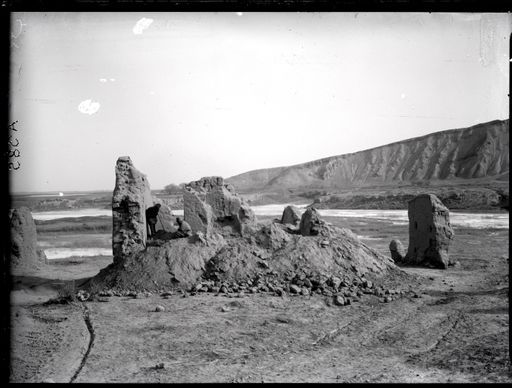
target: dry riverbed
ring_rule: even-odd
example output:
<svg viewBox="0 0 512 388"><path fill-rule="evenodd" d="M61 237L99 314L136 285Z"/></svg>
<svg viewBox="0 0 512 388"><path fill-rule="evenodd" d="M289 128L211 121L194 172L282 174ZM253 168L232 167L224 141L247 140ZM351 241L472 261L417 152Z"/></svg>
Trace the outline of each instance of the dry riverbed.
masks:
<svg viewBox="0 0 512 388"><path fill-rule="evenodd" d="M15 278L15 289L12 294L12 381L101 382L511 382L508 325L508 230L458 229L451 253L460 264L447 270L403 268L421 277L421 286L414 289L420 298L410 294L384 304L374 295L364 295L359 302L341 307L332 303L332 298L318 295L280 297L264 293L228 296L205 293L185 297L177 293L165 298L157 294L142 298L112 297L94 302L44 305L44 301L56 296L70 281L91 276L112 259L106 258L64 260L49 266L49 270L36 276ZM367 244L384 251L391 237L400 237L406 244L406 228L389 229L382 240L372 240L380 235L381 225L372 223L368 226L350 225L355 233L370 237ZM408 290L412 285L402 284L399 289ZM163 306L163 311L155 311L157 306Z"/></svg>

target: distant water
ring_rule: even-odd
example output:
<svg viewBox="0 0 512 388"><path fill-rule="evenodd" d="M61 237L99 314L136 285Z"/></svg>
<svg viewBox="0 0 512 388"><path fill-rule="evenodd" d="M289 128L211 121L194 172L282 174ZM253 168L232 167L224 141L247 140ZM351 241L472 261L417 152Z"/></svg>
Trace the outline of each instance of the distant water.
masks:
<svg viewBox="0 0 512 388"><path fill-rule="evenodd" d="M111 209L102 209L90 208L88 209L83 209L63 210L53 211L33 212L32 215L34 219L41 220L49 220L65 218L71 217L76 218L88 216L112 216L112 212Z"/></svg>
<svg viewBox="0 0 512 388"><path fill-rule="evenodd" d="M88 247L86 248L45 248L44 251L48 259L58 259L72 257L80 257L103 256L112 256L112 248L92 248Z"/></svg>
<svg viewBox="0 0 512 388"><path fill-rule="evenodd" d="M350 209L318 209L320 215L326 217L357 218L372 219L390 222L397 225L408 225L408 215L407 210L382 210ZM486 228L509 229L509 213L485 213L453 212L450 213L450 221L453 226L475 228ZM284 205L272 205L256 206L252 207L256 215L281 217L283 209L288 205ZM307 205L296 205L301 213L304 212Z"/></svg>
<svg viewBox="0 0 512 388"><path fill-rule="evenodd" d="M86 193L62 193L62 196L60 193L56 193L54 194L22 194L18 196L23 197L63 197L80 196L89 195Z"/></svg>
<svg viewBox="0 0 512 388"><path fill-rule="evenodd" d="M408 219L407 210L376 210L354 209L321 209L319 212L321 216L348 218L372 219L391 222L392 224L403 225L408 225ZM509 213L485 213L453 212L449 212L452 226L476 228L488 228L509 229ZM98 216L112 216L111 209L81 209L77 210L65 210L41 212L36 212L32 213L34 219L41 220L47 220L71 217ZM265 216L273 216L280 217L287 204L270 204L272 205L254 206L252 208L256 215ZM183 216L183 210L173 210L173 214L179 216ZM297 205L300 212L304 211L307 205L304 204Z"/></svg>

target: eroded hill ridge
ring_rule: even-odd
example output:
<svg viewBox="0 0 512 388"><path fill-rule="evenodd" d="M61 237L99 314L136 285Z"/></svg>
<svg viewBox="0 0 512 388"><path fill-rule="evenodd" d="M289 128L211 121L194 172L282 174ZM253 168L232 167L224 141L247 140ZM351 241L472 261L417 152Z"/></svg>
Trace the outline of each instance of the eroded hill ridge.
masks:
<svg viewBox="0 0 512 388"><path fill-rule="evenodd" d="M505 177L508 181L509 163L509 120L497 120L466 128L447 130L358 152L330 157L292 166L256 170L237 175L225 180L241 191L263 191L278 188L302 188L306 187L325 188L344 188L352 186L435 180L466 179L475 179L487 177Z"/></svg>

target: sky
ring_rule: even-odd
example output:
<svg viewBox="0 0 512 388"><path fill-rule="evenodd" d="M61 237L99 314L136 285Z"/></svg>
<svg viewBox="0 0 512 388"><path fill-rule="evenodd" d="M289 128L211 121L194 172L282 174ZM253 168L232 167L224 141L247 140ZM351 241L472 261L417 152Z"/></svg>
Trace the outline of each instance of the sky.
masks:
<svg viewBox="0 0 512 388"><path fill-rule="evenodd" d="M20 169L11 172L11 192L28 192L113 190L115 182L115 164L118 156L130 156L136 168L147 175L152 190L213 175L227 177L256 169L292 165L330 156L358 151L447 129L461 128L492 120L508 118L509 50L512 17L506 14L366 13L12 13L10 121L16 122Z"/></svg>

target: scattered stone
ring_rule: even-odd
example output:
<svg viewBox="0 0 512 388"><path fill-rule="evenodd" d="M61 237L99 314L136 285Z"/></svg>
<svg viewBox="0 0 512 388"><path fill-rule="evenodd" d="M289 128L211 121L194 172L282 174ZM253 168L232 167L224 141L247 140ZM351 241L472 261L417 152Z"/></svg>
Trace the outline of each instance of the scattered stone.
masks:
<svg viewBox="0 0 512 388"><path fill-rule="evenodd" d="M305 296L309 295L310 293L308 288L304 287L301 290L301 294Z"/></svg>
<svg viewBox="0 0 512 388"><path fill-rule="evenodd" d="M197 291L196 292L200 291L203 287L204 286L200 283L198 284L197 284L193 287L193 291Z"/></svg>
<svg viewBox="0 0 512 388"><path fill-rule="evenodd" d="M373 288L373 283L371 281L367 280L366 279L363 283L363 286L369 289Z"/></svg>
<svg viewBox="0 0 512 388"><path fill-rule="evenodd" d="M108 297L104 297L100 296L95 299L99 302L110 302L110 299Z"/></svg>
<svg viewBox="0 0 512 388"><path fill-rule="evenodd" d="M222 312L229 312L230 310L231 309L227 306L222 306L221 309Z"/></svg>
<svg viewBox="0 0 512 388"><path fill-rule="evenodd" d="M345 298L339 295L334 298L334 304L338 306L344 306L346 302Z"/></svg>
<svg viewBox="0 0 512 388"><path fill-rule="evenodd" d="M314 286L313 285L312 283L309 279L305 278L307 279L304 279L304 287L306 287L310 289Z"/></svg>
<svg viewBox="0 0 512 388"><path fill-rule="evenodd" d="M290 292L296 294L300 294L301 290L301 288L297 285L293 284L289 286L290 290Z"/></svg>
<svg viewBox="0 0 512 388"><path fill-rule="evenodd" d="M165 364L163 363L158 363L160 364L156 364L154 368L155 369L163 369L165 368Z"/></svg>
<svg viewBox="0 0 512 388"><path fill-rule="evenodd" d="M163 306L159 305L156 306L154 311L157 312L164 312L165 310L165 308Z"/></svg>
<svg viewBox="0 0 512 388"><path fill-rule="evenodd" d="M332 276L329 280L328 284L329 283L336 291L338 289L342 281L341 279L335 276Z"/></svg>
<svg viewBox="0 0 512 388"><path fill-rule="evenodd" d="M392 297L388 296L387 295L384 299L385 302L388 303L392 301L393 299Z"/></svg>
<svg viewBox="0 0 512 388"><path fill-rule="evenodd" d="M79 290L76 296L79 301L83 302L89 300L91 294L84 290Z"/></svg>
<svg viewBox="0 0 512 388"><path fill-rule="evenodd" d="M389 247L391 254L391 258L396 262L403 262L403 261L405 257L405 250L400 240L394 239L390 241Z"/></svg>
<svg viewBox="0 0 512 388"><path fill-rule="evenodd" d="M448 252L449 247L454 236L453 230L450 224L449 215L449 211L435 195L431 194L422 194L410 201L408 206L409 228L409 245L407 254L404 260L406 263L432 266L436 268L446 269L450 263Z"/></svg>

